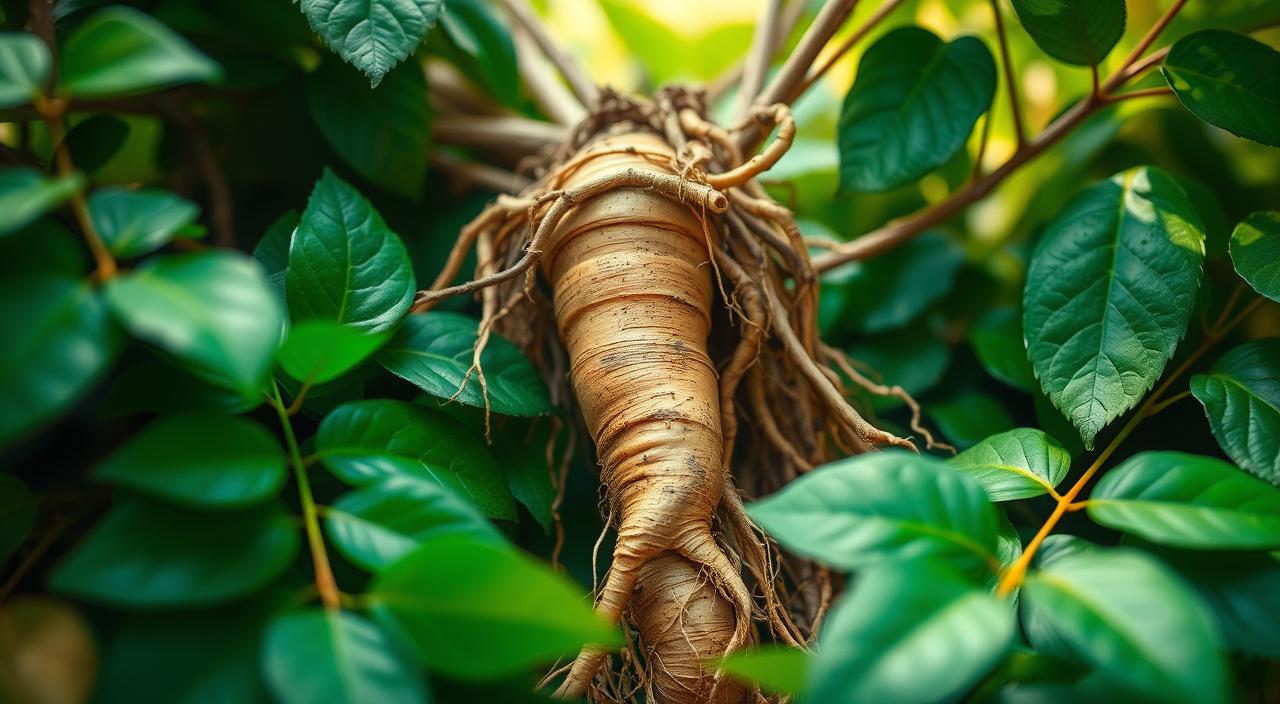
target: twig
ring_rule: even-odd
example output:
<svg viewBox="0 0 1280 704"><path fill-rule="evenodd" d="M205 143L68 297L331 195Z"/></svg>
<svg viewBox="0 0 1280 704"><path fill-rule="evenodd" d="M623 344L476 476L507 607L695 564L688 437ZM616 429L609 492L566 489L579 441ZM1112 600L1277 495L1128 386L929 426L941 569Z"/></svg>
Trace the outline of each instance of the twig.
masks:
<svg viewBox="0 0 1280 704"><path fill-rule="evenodd" d="M989 0L995 24L997 34L1002 66L1008 90L1016 141L1017 145L1021 146L1025 141L1025 130L1013 67L1001 11L998 0Z"/></svg>
<svg viewBox="0 0 1280 704"><path fill-rule="evenodd" d="M599 88L588 76L581 66L559 48L526 0L504 0L504 4L517 22L527 30L533 40L566 80L571 89L583 106L592 106L599 97Z"/></svg>
<svg viewBox="0 0 1280 704"><path fill-rule="evenodd" d="M431 105L438 112L452 112L496 116L504 116L514 114L510 110L477 91L469 81L453 66L442 60L428 60L424 66Z"/></svg>
<svg viewBox="0 0 1280 704"><path fill-rule="evenodd" d="M1150 97L1173 96L1175 91L1166 86L1135 90L1122 93L1112 94L1103 97L1104 102L1110 103L1114 103L1137 98Z"/></svg>
<svg viewBox="0 0 1280 704"><path fill-rule="evenodd" d="M567 126L576 124L586 116L586 110L558 79L539 55L535 44L527 31L520 27L516 27L513 32L513 40L515 47L519 72L534 101L545 114L556 123Z"/></svg>
<svg viewBox="0 0 1280 704"><path fill-rule="evenodd" d="M503 150L507 149L527 155L545 147L562 144L568 136L567 130L560 126L521 117L501 117L442 115L436 118L432 126L434 141L443 144L455 144Z"/></svg>
<svg viewBox="0 0 1280 704"><path fill-rule="evenodd" d="M793 102L825 74L845 55L905 0L887 0L834 51L825 60L789 93L787 102Z"/></svg>
<svg viewBox="0 0 1280 704"><path fill-rule="evenodd" d="M741 119L747 115L753 100L760 92L776 42L777 27L780 9L780 0L764 0L754 32L751 46L744 62L742 76L734 114Z"/></svg>
<svg viewBox="0 0 1280 704"><path fill-rule="evenodd" d="M500 168L477 162L462 160L441 152L433 152L429 158L432 165L443 169L457 176L465 182L503 193L520 193L533 183L526 177Z"/></svg>

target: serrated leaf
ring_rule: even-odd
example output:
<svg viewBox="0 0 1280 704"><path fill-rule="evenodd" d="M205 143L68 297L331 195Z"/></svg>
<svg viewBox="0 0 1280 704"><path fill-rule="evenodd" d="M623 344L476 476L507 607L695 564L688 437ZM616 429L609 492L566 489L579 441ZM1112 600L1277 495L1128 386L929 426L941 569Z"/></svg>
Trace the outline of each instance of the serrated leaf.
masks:
<svg viewBox="0 0 1280 704"><path fill-rule="evenodd" d="M430 128L431 120L425 75L421 67L412 63L404 64L389 72L377 89L371 89L356 71L332 59L326 62L308 78L307 91L312 116L326 140L342 158L362 176L384 188L412 199L418 199L426 171L427 156L430 149Z"/></svg>
<svg viewBox="0 0 1280 704"><path fill-rule="evenodd" d="M248 257L232 252L221 251L153 257L136 268L113 279L106 285L106 297L119 320L133 335L152 343L186 363L204 377L249 396L261 393L273 360L283 321L280 306L269 288L260 265Z"/></svg>
<svg viewBox="0 0 1280 704"><path fill-rule="evenodd" d="M1034 618L1041 628L1026 630L1033 647L1051 654L1082 660L1104 676L1159 701L1210 704L1226 701L1228 688L1225 664L1217 648L1213 621L1198 600L1169 570L1145 555L1130 549L1080 551L1062 555L1026 577L1021 600L1024 618Z"/></svg>
<svg viewBox="0 0 1280 704"><path fill-rule="evenodd" d="M295 379L310 384L320 384L339 377L358 365L375 352L389 337L384 333L367 333L356 328L325 320L310 320L296 324L289 329L285 341L277 353L277 359L283 369Z"/></svg>
<svg viewBox="0 0 1280 704"><path fill-rule="evenodd" d="M1231 236L1229 250L1236 272L1259 293L1275 301L1280 301L1280 211L1261 211L1250 215L1237 225Z"/></svg>
<svg viewBox="0 0 1280 704"><path fill-rule="evenodd" d="M48 74L51 62L49 52L43 41L33 33L0 33L0 108L9 108L30 102L42 89Z"/></svg>
<svg viewBox="0 0 1280 704"><path fill-rule="evenodd" d="M1089 450L1096 435L1114 419L1134 406L1158 379L1186 329L1195 302L1204 252L1204 233L1198 215L1177 183L1160 169L1140 166L1093 185L1072 200L1047 229L1031 260L1024 297L1024 326L1029 357L1045 394L1077 428Z"/></svg>
<svg viewBox="0 0 1280 704"><path fill-rule="evenodd" d="M1042 431L1029 428L1017 428L986 438L975 446L946 461L955 469L972 477L982 485L991 501L1006 501L1045 495L1059 484L1070 469L1071 457L1062 445Z"/></svg>
<svg viewBox="0 0 1280 704"><path fill-rule="evenodd" d="M486 408L486 399L475 372L468 373L472 363L477 331L477 321L466 316L445 312L432 312L408 316L394 337L377 355L378 362L389 371L437 398L450 399L474 407ZM487 407L494 412L507 415L530 416L545 414L554 410L536 368L512 343L495 334L490 336L481 360L487 383Z"/></svg>
<svg viewBox="0 0 1280 704"><path fill-rule="evenodd" d="M0 237L17 232L70 197L82 188L84 180L79 174L63 177L48 178L34 169L23 167L0 169Z"/></svg>
<svg viewBox="0 0 1280 704"><path fill-rule="evenodd" d="M285 480L284 454L275 438L261 426L245 418L213 414L186 414L159 418L131 438L97 467L94 473L95 479L127 488L160 500L197 508L222 510L245 507L265 501L278 493Z"/></svg>
<svg viewBox="0 0 1280 704"><path fill-rule="evenodd" d="M1022 24L1040 49L1054 58L1069 64L1087 66L1100 64L1124 33L1126 18L1125 0L1012 0L1012 4Z"/></svg>
<svg viewBox="0 0 1280 704"><path fill-rule="evenodd" d="M727 673L742 682L759 686L766 692L793 695L801 693L805 688L813 658L811 654L795 647L773 644L735 651L718 661L717 665Z"/></svg>
<svg viewBox="0 0 1280 704"><path fill-rule="evenodd" d="M137 257L160 247L170 241L181 229L196 221L201 209L194 203L168 192L154 189L136 191L122 188L103 188L93 192L87 200L90 218L97 232L114 255L125 258Z"/></svg>
<svg viewBox="0 0 1280 704"><path fill-rule="evenodd" d="M847 95L841 111L838 135L840 154L840 187L842 191L881 192L910 182L943 165L962 149L979 116L991 105L996 85L995 63L989 51L977 37L965 36L946 43L923 27L909 26L889 31L873 44L862 57L854 83Z"/></svg>
<svg viewBox="0 0 1280 704"><path fill-rule="evenodd" d="M998 663L1013 644L1016 626L1012 606L975 584L949 566L927 559L883 565L861 573L852 589L834 609L821 633L819 653L814 659L807 699L832 704L853 704L863 702L893 702L897 704L929 704L956 701Z"/></svg>
<svg viewBox="0 0 1280 704"><path fill-rule="evenodd" d="M413 53L436 21L443 4L442 0L301 0L300 7L311 26L330 48L369 77L371 86L375 87L392 68Z"/></svg>
<svg viewBox="0 0 1280 704"><path fill-rule="evenodd" d="M893 451L858 456L826 465L788 483L784 489L748 506L748 512L759 525L790 550L844 570L932 555L980 567L995 565L997 513L977 482L956 472L938 459Z"/></svg>
<svg viewBox="0 0 1280 704"><path fill-rule="evenodd" d="M438 483L465 498L488 516L515 519L515 507L500 468L481 439L447 416L409 403L386 400L351 401L328 413L316 433L316 453L327 468L345 482L354 486L366 486L392 477L405 476Z"/></svg>
<svg viewBox="0 0 1280 704"><path fill-rule="evenodd" d="M96 13L76 28L63 45L60 55L59 90L76 97L102 97L128 95L191 82L214 82L220 78L221 70L218 65L165 25L148 15L128 7L111 7Z"/></svg>
<svg viewBox="0 0 1280 704"><path fill-rule="evenodd" d="M326 168L315 186L290 245L289 264L285 279L290 317L295 321L317 318L334 321L371 332L379 332L393 328L407 313L416 290L414 276L407 252L399 237L387 227L381 216L362 195Z"/></svg>
<svg viewBox="0 0 1280 704"><path fill-rule="evenodd" d="M1098 523L1163 545L1197 549L1280 549L1280 491L1215 458L1172 452L1144 452L1132 457L1106 474L1090 494L1087 504L1088 516Z"/></svg>
<svg viewBox="0 0 1280 704"><path fill-rule="evenodd" d="M375 620L406 638L425 665L448 676L463 679L491 679L525 670L570 653L590 642L607 648L620 643L618 631L595 614L580 588L563 575L513 549L456 535L436 537L376 576L366 596Z"/></svg>
<svg viewBox="0 0 1280 704"><path fill-rule="evenodd" d="M989 311L970 328L969 341L983 368L994 378L1014 388L1029 392L1037 388L1037 382L1027 355L1022 329L1021 315L1012 308L999 308Z"/></svg>
<svg viewBox="0 0 1280 704"><path fill-rule="evenodd" d="M8 560L22 543L34 525L38 500L21 480L11 474L0 474L0 567L4 567Z"/></svg>
<svg viewBox="0 0 1280 704"><path fill-rule="evenodd" d="M1280 110L1280 83L1275 78L1280 72L1280 52L1250 37L1225 30L1211 29L1192 33L1174 43L1163 63L1164 76L1184 106L1202 120L1240 136L1274 146L1280 146L1280 123L1273 118Z"/></svg>
<svg viewBox="0 0 1280 704"><path fill-rule="evenodd" d="M1209 373L1194 376L1191 380L1191 391L1204 406L1213 434L1224 451L1241 468L1275 485L1280 487L1280 338L1267 338L1246 343L1230 351L1215 362Z"/></svg>

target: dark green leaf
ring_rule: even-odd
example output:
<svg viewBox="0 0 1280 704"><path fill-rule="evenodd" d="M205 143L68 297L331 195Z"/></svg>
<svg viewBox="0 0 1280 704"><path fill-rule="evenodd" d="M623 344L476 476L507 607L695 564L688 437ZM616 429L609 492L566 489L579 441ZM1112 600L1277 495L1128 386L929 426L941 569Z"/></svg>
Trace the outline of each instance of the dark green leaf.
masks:
<svg viewBox="0 0 1280 704"><path fill-rule="evenodd" d="M80 190L83 185L83 178L78 174L66 177L47 178L33 168L0 168L0 236L8 235L18 231Z"/></svg>
<svg viewBox="0 0 1280 704"><path fill-rule="evenodd" d="M953 570L950 566L926 559L880 566L863 572L829 618L820 636L821 651L814 661L808 696L811 701L837 704L864 702L893 702L897 704L927 704L956 701L998 663L1013 644L1016 625L1012 607Z"/></svg>
<svg viewBox="0 0 1280 704"><path fill-rule="evenodd" d="M372 572L378 572L414 550L425 541L437 535L464 533L478 540L505 544L505 539L474 507L458 498L449 490L434 481L424 481L413 475L390 477L343 495L326 512L326 532L341 554L355 564Z"/></svg>
<svg viewBox="0 0 1280 704"><path fill-rule="evenodd" d="M570 653L588 642L610 646L620 643L617 631L593 612L581 589L565 576L511 548L456 535L437 536L375 577L367 596L376 620L406 637L426 666L449 676L467 679L489 679L514 673Z"/></svg>
<svg viewBox="0 0 1280 704"><path fill-rule="evenodd" d="M312 320L300 323L290 328L285 341L277 353L277 359L283 369L295 379L312 384L317 384L329 381L342 375L368 358L387 338L386 334L364 332L357 328L325 320Z"/></svg>
<svg viewBox="0 0 1280 704"><path fill-rule="evenodd" d="M1213 621L1195 596L1165 567L1137 551L1117 549L1077 551L1060 555L1027 577L1022 592L1023 617L1033 619L1040 627L1026 630L1033 647L1048 653L1083 660L1104 676L1160 701L1211 704L1228 701L1225 665L1217 648Z"/></svg>
<svg viewBox="0 0 1280 704"><path fill-rule="evenodd" d="M264 268L267 274L269 283L281 301L287 303L285 289L285 280L292 237L300 221L298 213L292 209L283 214L272 223L254 249L253 256Z"/></svg>
<svg viewBox="0 0 1280 704"><path fill-rule="evenodd" d="M974 351L983 367L994 378L1014 388L1029 392L1038 387L1035 376L1028 358L1022 331L1021 314L1010 308L999 308L992 310L977 321L970 330L969 339Z"/></svg>
<svg viewBox="0 0 1280 704"><path fill-rule="evenodd" d="M218 80L221 74L219 66L161 23L146 14L128 7L112 7L96 13L77 28L62 47L60 58L59 90L80 98L127 95L190 82L208 83Z"/></svg>
<svg viewBox="0 0 1280 704"><path fill-rule="evenodd" d="M393 328L408 311L416 290L412 267L403 243L388 227L373 206L351 186L326 169L314 188L291 243L286 281L290 317L295 321L317 318L332 320L364 330L378 332Z"/></svg>
<svg viewBox="0 0 1280 704"><path fill-rule="evenodd" d="M1100 64L1124 33L1126 14L1125 0L1013 0L1012 4L1023 26L1042 50L1054 58L1069 64L1087 66Z"/></svg>
<svg viewBox="0 0 1280 704"><path fill-rule="evenodd" d="M374 702L392 704L425 704L429 699L423 680L415 668L403 657L397 644L374 624L351 612L314 609L283 614L273 622L265 636L262 655L263 671L278 701L284 704L354 704Z"/></svg>
<svg viewBox="0 0 1280 704"><path fill-rule="evenodd" d="M565 435L563 430L553 436L553 428L547 421L533 421L539 425L531 435L518 426L504 431L511 434L508 440L492 445L493 453L506 474L508 485L513 495L538 522L545 532L550 533L552 525L552 507L556 494L551 478L554 467L558 467L567 449L563 442ZM553 456L549 457L548 450L554 450ZM549 465L549 459L556 464Z"/></svg>
<svg viewBox="0 0 1280 704"><path fill-rule="evenodd" d="M248 396L210 383L162 359L150 359L125 370L114 377L100 413L104 417L120 417L144 412L167 413L206 411L228 414L242 413L263 404L264 397L256 394Z"/></svg>
<svg viewBox="0 0 1280 704"><path fill-rule="evenodd" d="M950 347L922 325L896 333L878 336L866 342L852 345L849 350L851 356L877 374L871 375L872 380L892 386L899 386L909 394L917 397L936 385L942 377L950 362ZM901 405L901 400L893 396L874 396L871 401L875 409L887 409Z"/></svg>
<svg viewBox="0 0 1280 704"><path fill-rule="evenodd" d="M773 537L793 551L845 570L926 555L938 555L980 566L995 564L997 513L977 482L956 472L938 459L893 451L858 456L823 466L792 482L775 494L749 505L748 512Z"/></svg>
<svg viewBox="0 0 1280 704"><path fill-rule="evenodd" d="M37 500L21 480L9 474L0 474L0 567L1 569L25 539L35 522Z"/></svg>
<svg viewBox="0 0 1280 704"><path fill-rule="evenodd" d="M433 312L408 316L395 336L377 356L378 361L390 372L412 383L432 396L443 399L452 399L469 406L486 407L497 413L520 416L541 415L553 410L544 385L535 367L513 344L497 335L491 335L481 359L488 387L487 404L475 371L468 373L472 363L474 346L477 336L477 323L469 317L448 312Z"/></svg>
<svg viewBox="0 0 1280 704"><path fill-rule="evenodd" d="M390 477L408 477L437 483L464 497L487 515L507 519L515 518L515 507L501 471L483 441L460 424L444 415L409 403L385 400L347 402L330 413L321 424L316 436L316 452L328 468L343 481L355 486L365 486Z"/></svg>
<svg viewBox="0 0 1280 704"><path fill-rule="evenodd" d="M723 658L719 664L724 671L742 682L759 686L767 692L793 695L801 693L805 687L813 656L798 648L774 644L736 651Z"/></svg>
<svg viewBox="0 0 1280 704"><path fill-rule="evenodd" d="M506 23L493 14L487 5L479 0L449 0L440 19L440 23L449 46L452 59L463 73L486 86L494 96L507 105L515 105L520 99L520 77L517 69L515 48Z"/></svg>
<svg viewBox="0 0 1280 704"><path fill-rule="evenodd" d="M1087 503L1088 515L1098 523L1163 545L1200 549L1280 549L1280 491L1217 459L1175 452L1144 452L1133 457L1108 472L1093 490Z"/></svg>
<svg viewBox="0 0 1280 704"><path fill-rule="evenodd" d="M246 396L261 392L270 369L283 323L282 312L268 285L261 267L250 258L236 253L219 251L158 257L147 260L141 266L108 282L106 296L119 320L135 336L152 343L186 363L212 381L239 390Z"/></svg>
<svg viewBox="0 0 1280 704"><path fill-rule="evenodd" d="M442 0L364 0L360 2L340 2L336 0L301 0L301 9L312 27L332 50L368 76L372 87L377 87L382 78L397 64L412 54L434 24L441 10Z"/></svg>
<svg viewBox="0 0 1280 704"><path fill-rule="evenodd" d="M1280 301L1280 211L1262 211L1251 214L1235 227L1230 240L1230 253L1236 271L1243 278L1259 293L1275 301Z"/></svg>
<svg viewBox="0 0 1280 704"><path fill-rule="evenodd" d="M1000 402L991 396L975 392L961 392L942 401L931 403L924 408L927 416L934 421L947 439L961 449L971 447L986 437L1008 430L1014 426L1013 420Z"/></svg>
<svg viewBox="0 0 1280 704"><path fill-rule="evenodd" d="M48 274L54 274L78 278L88 273L88 257L81 239L71 234L65 227L50 219L41 219L7 237L0 237L0 279L27 277Z"/></svg>
<svg viewBox="0 0 1280 704"><path fill-rule="evenodd" d="M1074 423L1089 450L1097 433L1114 419L1135 405L1160 375L1184 333L1195 302L1204 251L1204 233L1198 215L1177 183L1161 170L1141 166L1090 186L1070 203L1046 231L1032 258L1024 296L1024 327L1030 359L1047 397Z"/></svg>
<svg viewBox="0 0 1280 704"><path fill-rule="evenodd" d="M92 173L110 161L125 143L130 133L130 125L118 116L107 114L99 114L90 117L78 123L68 132L64 142L77 169L87 173Z"/></svg>
<svg viewBox="0 0 1280 704"><path fill-rule="evenodd" d="M168 192L157 190L134 191L121 188L103 188L92 193L88 199L89 214L96 230L110 250L118 257L129 258L145 254L164 245L179 231L196 220L201 209L196 204Z"/></svg>
<svg viewBox="0 0 1280 704"><path fill-rule="evenodd" d="M841 191L882 192L910 182L943 165L962 149L979 116L991 105L996 85L996 67L989 51L977 37L964 36L947 43L922 27L910 26L889 31L866 51L859 65L856 79L845 99L838 132Z"/></svg>
<svg viewBox="0 0 1280 704"><path fill-rule="evenodd" d="M1219 444L1238 466L1275 485L1280 486L1280 338L1267 338L1246 343L1230 351L1215 362L1209 373L1191 377L1191 391L1205 408L1212 431Z"/></svg>
<svg viewBox="0 0 1280 704"><path fill-rule="evenodd" d="M987 438L971 448L948 460L948 464L978 481L986 490L988 498L993 501L1007 501L1037 496L1050 492L1065 477L1070 467L1071 457L1061 444L1040 430L1028 428L1016 428Z"/></svg>
<svg viewBox="0 0 1280 704"><path fill-rule="evenodd" d="M956 274L964 260L964 253L950 238L938 232L927 232L870 264L855 264L856 271L844 281L833 285L841 300L839 314L833 322L840 329L873 333L902 327L951 290Z"/></svg>
<svg viewBox="0 0 1280 704"><path fill-rule="evenodd" d="M29 103L42 89L50 68L50 56L47 48L42 40L34 34L24 33L2 33L0 37L0 108L8 108Z"/></svg>
<svg viewBox="0 0 1280 704"><path fill-rule="evenodd" d="M420 195L429 150L431 114L428 105L425 75L421 67L414 63L406 63L389 72L377 89L371 89L356 71L334 60L324 62L308 81L308 94L312 115L325 138L338 154L362 176L389 190L414 199Z"/></svg>
<svg viewBox="0 0 1280 704"><path fill-rule="evenodd" d="M1225 646L1229 649L1269 658L1280 658L1280 559L1274 553L1190 552L1161 550L1157 554L1172 566L1197 590L1216 621Z"/></svg>
<svg viewBox="0 0 1280 704"><path fill-rule="evenodd" d="M0 285L0 316L9 326L4 344L0 346L0 445L8 444L30 430L46 423L63 414L88 393L111 367L121 347L120 335L96 292L88 283L59 275L42 275L28 278L6 278Z"/></svg>
<svg viewBox="0 0 1280 704"><path fill-rule="evenodd" d="M1180 39L1173 45L1163 63L1163 71L1166 79L1184 106L1202 120L1240 136L1274 146L1280 146L1280 124L1274 117L1280 110L1280 83L1274 79L1280 72L1280 52L1261 42L1235 32L1213 29L1196 32Z"/></svg>
<svg viewBox="0 0 1280 704"><path fill-rule="evenodd" d="M292 562L299 546L298 529L279 504L233 513L203 513L135 499L117 503L51 576L50 587L57 592L96 603L132 609L189 607L223 602L258 591L279 577Z"/></svg>
<svg viewBox="0 0 1280 704"><path fill-rule="evenodd" d="M259 425L245 418L213 414L189 414L159 418L132 438L96 468L95 477L102 481L122 486L159 499L198 508L215 509L239 508L262 502L277 494L285 480L284 454L274 437Z"/></svg>

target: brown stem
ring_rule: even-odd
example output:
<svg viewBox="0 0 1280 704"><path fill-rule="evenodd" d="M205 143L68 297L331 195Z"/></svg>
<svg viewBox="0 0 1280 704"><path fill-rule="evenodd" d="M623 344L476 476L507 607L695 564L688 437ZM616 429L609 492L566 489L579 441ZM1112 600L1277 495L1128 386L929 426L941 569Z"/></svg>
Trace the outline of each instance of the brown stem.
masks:
<svg viewBox="0 0 1280 704"><path fill-rule="evenodd" d="M887 0L833 52L813 71L790 92L788 102L793 102L826 73L845 55L866 36L905 0Z"/></svg>
<svg viewBox="0 0 1280 704"><path fill-rule="evenodd" d="M86 200L82 191L78 190L70 198L71 208L96 264L95 277L100 281L105 281L114 277L118 270L116 262L96 230L89 213ZM66 106L64 101L36 96L36 106L45 119L51 143L55 145L54 157L58 175L63 178L73 178L76 173L65 138L66 132L63 118Z"/></svg>
<svg viewBox="0 0 1280 704"><path fill-rule="evenodd" d="M488 149L507 150L524 155L534 153L548 146L558 146L567 139L568 133L563 127L522 117L498 117L467 115L440 115L433 122L433 138L438 143L480 147Z"/></svg>
<svg viewBox="0 0 1280 704"><path fill-rule="evenodd" d="M736 107L733 114L741 118L747 115L753 100L760 92L776 43L777 26L780 9L780 0L765 0L758 17L750 49L743 65L743 70Z"/></svg>
<svg viewBox="0 0 1280 704"><path fill-rule="evenodd" d="M467 183L476 185L502 193L518 193L530 186L532 182L524 176L496 167L481 163L459 159L442 152L433 152L429 157L431 165L438 167L455 175Z"/></svg>
<svg viewBox="0 0 1280 704"><path fill-rule="evenodd" d="M599 97L599 89L578 63L560 49L557 43L552 39L545 26L525 0L504 0L504 4L517 22L527 31L533 40L566 80L579 101L585 106L593 105Z"/></svg>
<svg viewBox="0 0 1280 704"><path fill-rule="evenodd" d="M997 34L1002 66L1008 91L1017 146L1021 146L1025 140L1025 130L1017 88L1017 82L1014 72L1006 34L998 0L989 0L995 24Z"/></svg>
<svg viewBox="0 0 1280 704"><path fill-rule="evenodd" d="M586 116L586 111L576 98L558 79L539 54L537 47L527 30L517 27L513 33L513 39L518 61L519 72L534 101L545 115L558 124L568 126L576 124Z"/></svg>

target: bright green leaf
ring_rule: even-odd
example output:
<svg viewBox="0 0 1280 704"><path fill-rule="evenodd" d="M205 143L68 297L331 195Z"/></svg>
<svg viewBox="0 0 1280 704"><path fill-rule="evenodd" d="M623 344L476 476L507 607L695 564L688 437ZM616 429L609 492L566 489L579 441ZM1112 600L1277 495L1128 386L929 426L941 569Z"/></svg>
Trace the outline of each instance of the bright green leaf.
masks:
<svg viewBox="0 0 1280 704"><path fill-rule="evenodd" d="M1126 14L1125 0L1012 0L1013 6L1024 28L1042 50L1054 58L1069 64L1088 66L1100 64L1124 33Z"/></svg>
<svg viewBox="0 0 1280 704"><path fill-rule="evenodd" d="M811 668L813 656L797 648L774 644L736 651L720 660L718 664L724 671L744 683L758 685L767 692L794 695L803 692Z"/></svg>
<svg viewBox="0 0 1280 704"><path fill-rule="evenodd" d="M1246 343L1232 350L1218 359L1208 373L1191 377L1191 391L1205 408L1212 431L1219 444L1238 466L1274 485L1280 486L1280 338L1267 338Z"/></svg>
<svg viewBox="0 0 1280 704"><path fill-rule="evenodd" d="M343 2L339 0L301 0L301 9L312 27L330 48L369 77L371 86L375 87L392 68L413 53L436 21L443 4L442 0L360 0L356 2Z"/></svg>
<svg viewBox="0 0 1280 704"><path fill-rule="evenodd" d="M1236 271L1243 278L1259 293L1275 301L1280 301L1280 211L1262 211L1251 214L1236 226L1230 240L1230 254Z"/></svg>
<svg viewBox="0 0 1280 704"><path fill-rule="evenodd" d="M201 209L194 203L168 192L157 190L136 191L120 188L104 188L93 192L88 199L89 214L96 230L113 254L125 258L137 257L163 246L183 228L195 221Z"/></svg>
<svg viewBox="0 0 1280 704"><path fill-rule="evenodd" d="M1163 62L1163 70L1166 79L1184 106L1202 120L1240 136L1274 146L1280 146L1280 123L1274 117L1280 110L1280 83L1274 79L1280 72L1280 52L1255 39L1229 31L1210 29L1188 35L1176 41Z"/></svg>
<svg viewBox="0 0 1280 704"><path fill-rule="evenodd" d="M388 338L386 334L364 332L357 328L325 320L309 320L290 327L284 343L277 352L277 359L283 369L294 378L300 381L313 384L323 383L339 377L365 360Z"/></svg>
<svg viewBox="0 0 1280 704"><path fill-rule="evenodd" d="M945 438L962 450L972 446L984 438L1010 429L1014 426L1014 422L1005 408L997 399L984 393L965 391L925 406L925 415L935 422Z"/></svg>
<svg viewBox="0 0 1280 704"><path fill-rule="evenodd" d="M166 26L148 15L128 7L110 7L95 14L78 26L63 45L60 56L59 90L79 98L117 96L149 91L189 82L209 83L218 80L222 74L219 66Z"/></svg>
<svg viewBox="0 0 1280 704"><path fill-rule="evenodd" d="M978 481L986 490L988 498L993 501L1006 501L1037 496L1047 493L1061 482L1070 468L1071 457L1061 444L1040 430L1028 428L1017 428L987 438L971 448L948 460L948 464Z"/></svg>
<svg viewBox="0 0 1280 704"><path fill-rule="evenodd" d="M32 168L20 167L16 168L0 168L0 236L8 235L18 231L73 195L83 187L83 178L77 174L66 177L48 178Z"/></svg>
<svg viewBox="0 0 1280 704"><path fill-rule="evenodd" d="M0 474L0 567L1 569L25 539L35 522L37 500L21 480L11 474Z"/></svg>
<svg viewBox="0 0 1280 704"><path fill-rule="evenodd" d="M49 52L43 41L32 33L0 33L0 108L9 108L29 103L43 88L51 64Z"/></svg>
<svg viewBox="0 0 1280 704"><path fill-rule="evenodd" d="M1030 392L1038 386L1028 357L1022 333L1021 316L1012 308L998 308L992 310L975 322L969 333L969 341L983 368L994 378L1014 388Z"/></svg>

